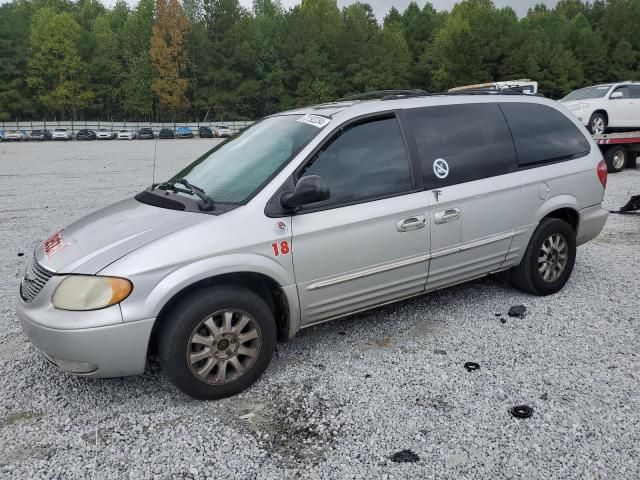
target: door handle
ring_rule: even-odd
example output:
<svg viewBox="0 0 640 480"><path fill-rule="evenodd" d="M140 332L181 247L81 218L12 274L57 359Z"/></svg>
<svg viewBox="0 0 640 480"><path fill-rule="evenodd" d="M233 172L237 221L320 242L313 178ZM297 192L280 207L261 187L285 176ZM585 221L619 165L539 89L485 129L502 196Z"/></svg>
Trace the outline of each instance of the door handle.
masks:
<svg viewBox="0 0 640 480"><path fill-rule="evenodd" d="M426 223L426 215L418 215L403 219L397 222L396 229L400 232L405 232L417 230L425 227Z"/></svg>
<svg viewBox="0 0 640 480"><path fill-rule="evenodd" d="M436 211L434 219L436 224L442 224L454 221L460 218L460 208L452 208L441 211L437 212Z"/></svg>

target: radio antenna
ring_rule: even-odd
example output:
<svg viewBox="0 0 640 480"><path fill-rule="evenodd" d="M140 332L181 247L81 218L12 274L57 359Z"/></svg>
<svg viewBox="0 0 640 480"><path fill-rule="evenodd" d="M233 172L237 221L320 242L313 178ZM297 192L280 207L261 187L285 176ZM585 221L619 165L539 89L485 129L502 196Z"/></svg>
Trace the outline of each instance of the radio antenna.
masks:
<svg viewBox="0 0 640 480"><path fill-rule="evenodd" d="M157 151L158 137L154 135L155 139L154 146L153 167L152 174L152 185L155 185L155 177L156 165ZM159 137L159 132L158 135Z"/></svg>

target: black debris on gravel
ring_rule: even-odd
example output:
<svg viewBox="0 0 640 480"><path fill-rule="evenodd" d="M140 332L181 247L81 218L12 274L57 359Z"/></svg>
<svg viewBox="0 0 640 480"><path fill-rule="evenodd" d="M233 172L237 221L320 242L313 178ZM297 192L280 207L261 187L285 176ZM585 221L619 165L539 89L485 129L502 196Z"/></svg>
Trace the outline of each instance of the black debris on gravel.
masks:
<svg viewBox="0 0 640 480"><path fill-rule="evenodd" d="M18 252L17 256L20 257L24 256L24 253L22 252Z"/></svg>
<svg viewBox="0 0 640 480"><path fill-rule="evenodd" d="M371 378L372 375L367 373L366 375L365 373L365 378Z"/></svg>
<svg viewBox="0 0 640 480"><path fill-rule="evenodd" d="M339 331L338 334L343 336L346 335L346 332L343 331Z"/></svg>
<svg viewBox="0 0 640 480"><path fill-rule="evenodd" d="M510 412L514 417L519 418L523 418L523 419L532 417L533 412L533 408L526 405L519 405L511 408Z"/></svg>
<svg viewBox="0 0 640 480"><path fill-rule="evenodd" d="M472 372L477 370L481 367L480 366L478 363L472 362L467 362L464 365L464 367L467 371Z"/></svg>
<svg viewBox="0 0 640 480"><path fill-rule="evenodd" d="M448 353L444 350L440 349L434 349L434 353L437 354L441 355L445 355Z"/></svg>
<svg viewBox="0 0 640 480"><path fill-rule="evenodd" d="M405 449L394 453L391 457L391 461L398 463L414 463L419 461L420 459L418 455L409 449Z"/></svg>
<svg viewBox="0 0 640 480"><path fill-rule="evenodd" d="M542 395L538 398L542 400L546 400L548 399L548 395L546 392L542 394Z"/></svg>
<svg viewBox="0 0 640 480"><path fill-rule="evenodd" d="M513 306L509 309L508 314L511 317L522 318L525 316L526 312L526 307L523 305L515 305L517 306Z"/></svg>
<svg viewBox="0 0 640 480"><path fill-rule="evenodd" d="M503 324L505 324L507 320L506 319L502 317L501 319L500 317L500 322Z"/></svg>

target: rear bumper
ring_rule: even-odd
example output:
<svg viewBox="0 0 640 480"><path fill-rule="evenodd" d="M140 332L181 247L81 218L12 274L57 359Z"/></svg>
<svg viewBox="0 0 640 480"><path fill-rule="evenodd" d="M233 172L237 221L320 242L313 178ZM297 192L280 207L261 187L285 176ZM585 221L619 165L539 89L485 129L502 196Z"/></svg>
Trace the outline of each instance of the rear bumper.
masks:
<svg viewBox="0 0 640 480"><path fill-rule="evenodd" d="M17 314L23 330L31 342L43 355L48 361L61 369L74 374L99 378L135 375L143 373L146 365L147 349L151 332L155 319L149 319L86 329L56 329L43 326L28 318L24 311L19 308ZM86 312L88 316L93 312Z"/></svg>
<svg viewBox="0 0 640 480"><path fill-rule="evenodd" d="M604 209L600 204L582 209L579 213L579 219L578 230L576 238L577 245L583 244L597 237L602 230L608 217L608 211Z"/></svg>

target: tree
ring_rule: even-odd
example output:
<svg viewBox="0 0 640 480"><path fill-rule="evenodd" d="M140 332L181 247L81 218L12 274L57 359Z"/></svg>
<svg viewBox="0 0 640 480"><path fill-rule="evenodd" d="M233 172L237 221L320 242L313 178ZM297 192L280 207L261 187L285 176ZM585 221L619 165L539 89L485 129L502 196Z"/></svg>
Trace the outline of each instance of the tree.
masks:
<svg viewBox="0 0 640 480"><path fill-rule="evenodd" d="M186 93L189 83L187 79L182 76L186 69L188 62L184 45L185 34L190 29L190 24L178 0L156 0L156 14L151 43L150 55L157 75L152 84L152 89L159 99L160 104L170 109L171 113L175 115L176 111L186 109L189 105Z"/></svg>
<svg viewBox="0 0 640 480"><path fill-rule="evenodd" d="M33 18L30 39L29 75L27 82L36 94L38 99L45 108L64 114L70 111L75 119L77 110L84 108L94 96L87 86L86 64L81 60L77 45L81 31L80 27L69 13L58 13L47 7L37 11Z"/></svg>

